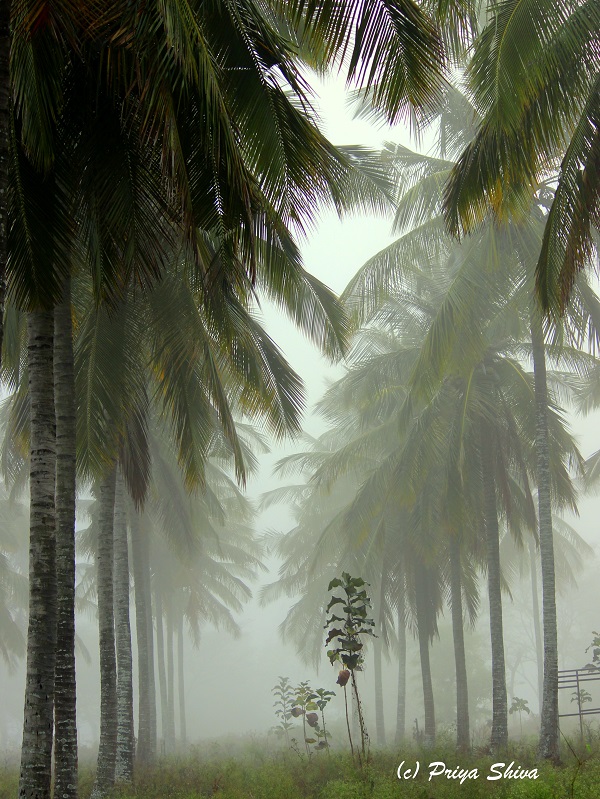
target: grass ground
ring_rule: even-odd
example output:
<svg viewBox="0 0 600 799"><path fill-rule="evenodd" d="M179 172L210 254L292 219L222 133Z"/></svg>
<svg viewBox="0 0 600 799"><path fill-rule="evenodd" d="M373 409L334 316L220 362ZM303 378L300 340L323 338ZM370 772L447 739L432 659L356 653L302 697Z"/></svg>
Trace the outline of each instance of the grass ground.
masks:
<svg viewBox="0 0 600 799"><path fill-rule="evenodd" d="M368 766L361 770L356 767L348 754L319 752L308 760L291 751L271 752L258 740L231 753L216 744L199 747L183 757L162 758L154 770L139 774L134 787L114 789L114 799L203 799L210 796L219 799L394 799L399 796L408 799L549 799L600 799L600 756L588 753L577 760L570 754L562 766L537 765L538 778L487 780L492 763L504 760L507 766L512 760L525 771L536 767L534 747L514 747L508 756L478 758L447 753L403 750L401 755L391 751L374 751ZM0 765L0 799L16 799L18 782L15 767ZM477 770L478 778L452 779L440 774L429 779L429 763L442 760L452 773L457 766L471 772ZM406 760L403 771L420 763L419 773L415 779L399 780L396 772L402 760ZM84 768L82 772L80 797L87 799L92 785L92 771Z"/></svg>

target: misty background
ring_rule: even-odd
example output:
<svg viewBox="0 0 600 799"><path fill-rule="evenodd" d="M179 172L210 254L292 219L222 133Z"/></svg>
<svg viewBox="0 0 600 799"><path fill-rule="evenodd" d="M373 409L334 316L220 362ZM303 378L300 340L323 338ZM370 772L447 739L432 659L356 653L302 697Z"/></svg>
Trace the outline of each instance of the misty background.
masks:
<svg viewBox="0 0 600 799"><path fill-rule="evenodd" d="M237 619L242 632L238 639L204 624L199 647L194 647L190 636L186 641L186 689L188 740L192 743L239 734L263 735L276 724L271 689L281 675L288 676L293 686L306 679L314 686L335 690L336 670L329 665L324 646L319 671L306 664L293 646L281 640L278 629L293 601L287 598L262 606L258 599L261 587L277 579L280 562L273 556L263 558L268 570L253 587L253 596ZM306 268L338 294L369 257L393 240L390 218L357 215L341 220L331 212L323 212L317 229L301 244ZM578 518L565 512L564 516L595 551L594 558L586 560L575 586L568 586L558 593L559 669L581 667L591 659L585 652L600 621L598 610L598 556L600 541L600 498L580 496ZM535 715L539 714L530 586L526 578L511 582L511 595L503 597L508 697L524 697ZM311 410L327 385L342 375L345 367L331 365L275 307L264 301L261 308L266 329L305 383L307 404L303 428L313 436L324 432L326 425ZM353 117L341 81L313 79L325 135L336 145L361 144L379 148L385 140L415 146L404 126L384 128ZM77 654L78 727L82 750L97 745L99 730L99 666L97 620L87 614L77 615L78 633L89 655L89 663L80 648ZM491 677L487 602L482 598L476 628L465 630L473 729L484 726L491 715ZM454 674L450 617L448 609L439 622L440 636L434 640L431 652L436 714L440 730L455 717ZM25 660L12 670L0 659L0 751L17 750L21 743ZM297 450L299 442L270 442L271 453L259 455L260 472L249 480L246 493L255 501L280 483L271 473L279 457ZM418 643L409 633L407 660L407 735L423 715ZM582 418L570 412L569 421L585 459L600 448L600 427L598 413ZM393 654L384 660L384 709L388 733L395 723L397 668ZM285 507L279 505L262 512L256 523L257 534L288 531L293 522ZM362 679L367 726L374 731L374 701L370 652ZM343 701L332 702L327 711L334 722L343 718ZM561 712L572 712L570 691L562 691ZM588 683L594 707L600 705L600 688ZM132 641L135 659L135 622L132 614ZM78 518L79 527L87 525L87 518Z"/></svg>

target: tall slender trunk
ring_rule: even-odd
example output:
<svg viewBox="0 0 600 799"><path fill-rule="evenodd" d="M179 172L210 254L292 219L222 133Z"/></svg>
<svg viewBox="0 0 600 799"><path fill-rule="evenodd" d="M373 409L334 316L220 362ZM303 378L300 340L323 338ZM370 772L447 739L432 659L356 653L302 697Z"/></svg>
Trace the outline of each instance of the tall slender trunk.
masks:
<svg viewBox="0 0 600 799"><path fill-rule="evenodd" d="M502 609L499 537L496 491L494 479L494 464L492 450L492 439L490 431L482 423L481 436L481 458L483 481L483 494L487 555L488 581L492 667L492 690L493 710L491 740L492 750L496 752L506 748L508 741L508 719Z"/></svg>
<svg viewBox="0 0 600 799"><path fill-rule="evenodd" d="M140 764L149 764L154 761L156 753L156 717L153 661L154 663L151 594L147 535L142 532L140 515L131 506L130 523L135 597L137 647L138 653L139 709L138 736L136 758Z"/></svg>
<svg viewBox="0 0 600 799"><path fill-rule="evenodd" d="M92 792L92 799L106 796L114 786L115 774L118 724L117 719L117 693L114 612L114 522L116 475L116 468L114 465L100 483L98 500L99 507L96 550L100 667L100 736L96 777Z"/></svg>
<svg viewBox="0 0 600 799"><path fill-rule="evenodd" d="M542 634L540 620L539 597L538 590L536 549L534 541L530 537L529 544L530 572L531 578L532 602L532 608L537 671L538 695L538 702L539 712L541 716L543 700L543 653Z"/></svg>
<svg viewBox="0 0 600 799"><path fill-rule="evenodd" d="M164 633L164 627L163 620L164 616L162 598L160 588L155 588L155 609L156 621L157 651L158 673L160 698L161 716L161 730L162 746L166 747L166 741L168 722L168 716L167 703L168 705L165 660Z"/></svg>
<svg viewBox="0 0 600 799"><path fill-rule="evenodd" d="M30 417L30 532L29 555L29 611L23 733L19 790L19 799L49 799L51 790L51 776L53 733L53 711L57 613L56 566L55 472L56 468L55 417L53 386L53 316L51 312L38 311L29 313L27 322Z"/></svg>
<svg viewBox="0 0 600 799"><path fill-rule="evenodd" d="M450 556L450 575L451 609L455 662L457 707L457 748L461 751L469 750L470 743L468 689L465 651L463 621L462 587L461 548L458 536L452 535L449 542Z"/></svg>
<svg viewBox="0 0 600 799"><path fill-rule="evenodd" d="M9 70L10 48L10 13L11 3L7 1L0 3L0 364L2 356L3 328L5 297L6 268L8 255L8 186L10 155L10 77Z"/></svg>
<svg viewBox="0 0 600 799"><path fill-rule="evenodd" d="M374 640L374 672L375 694L376 732L377 746L386 746L385 726L383 692L382 665L382 639L380 637Z"/></svg>
<svg viewBox="0 0 600 799"><path fill-rule="evenodd" d="M155 673L154 632L152 604L151 546L151 537L147 535L142 538L142 550L144 558L144 581L147 586L148 601L146 605L146 620L148 647L148 670L149 692L149 748L150 762L154 762L156 757L157 741L157 709L156 696Z"/></svg>
<svg viewBox="0 0 600 799"><path fill-rule="evenodd" d="M132 655L130 617L130 583L126 512L125 505L125 487L122 476L118 473L116 486L114 524L114 603L117 661L117 724L116 779L121 782L130 783L133 777L134 741Z"/></svg>
<svg viewBox="0 0 600 799"><path fill-rule="evenodd" d="M171 754L175 748L175 702L174 689L175 685L174 676L174 637L173 612L171 598L167 598L166 626L167 632L166 643L167 665L167 720L166 751Z"/></svg>
<svg viewBox="0 0 600 799"><path fill-rule="evenodd" d="M544 658L543 688L539 752L541 757L555 761L559 758L558 672L558 655L554 549L552 520L550 458L548 423L548 396L545 351L542 325L537 309L531 309L531 328L535 394L538 507L539 536L541 561Z"/></svg>
<svg viewBox="0 0 600 799"><path fill-rule="evenodd" d="M510 679L509 683L510 687L510 691L509 695L514 698L515 694L515 685L516 675L522 660L522 655L520 652L509 668L510 674Z"/></svg>
<svg viewBox="0 0 600 799"><path fill-rule="evenodd" d="M178 667L178 688L179 710L180 734L180 743L182 750L186 750L187 744L186 707L185 700L184 665L184 615L182 610L178 615L177 621Z"/></svg>
<svg viewBox="0 0 600 799"><path fill-rule="evenodd" d="M406 635L405 608L405 597L404 588L402 587L399 593L398 600L398 672L396 724L395 743L398 744L403 740L405 735L406 715Z"/></svg>
<svg viewBox="0 0 600 799"><path fill-rule="evenodd" d="M78 750L76 712L75 629L75 508L76 486L76 426L73 333L71 311L71 281L69 277L64 281L62 302L54 311L54 385L56 420L56 560L57 590L57 639L55 681L55 773L54 796L58 799L74 799L77 795Z"/></svg>
<svg viewBox="0 0 600 799"><path fill-rule="evenodd" d="M415 582L415 598L418 634L423 690L424 712L424 743L428 748L435 745L435 712L430 661L430 629L427 605L427 576L424 567L420 566L417 570Z"/></svg>

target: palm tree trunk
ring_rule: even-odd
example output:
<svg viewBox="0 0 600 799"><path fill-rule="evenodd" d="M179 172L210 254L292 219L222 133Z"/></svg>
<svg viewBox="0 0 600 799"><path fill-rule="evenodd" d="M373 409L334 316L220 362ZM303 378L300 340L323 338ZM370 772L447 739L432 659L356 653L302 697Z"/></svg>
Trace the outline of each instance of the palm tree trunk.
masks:
<svg viewBox="0 0 600 799"><path fill-rule="evenodd" d="M22 799L49 799L51 790L51 776L53 733L53 712L57 614L56 567L55 473L56 468L55 416L53 386L53 316L51 312L37 311L28 313L28 359L30 415L30 542L29 555L29 610L24 717L19 794Z"/></svg>
<svg viewBox="0 0 600 799"><path fill-rule="evenodd" d="M100 736L96 777L92 793L92 799L106 796L114 786L115 774L118 722L117 717L117 692L114 614L114 527L116 468L114 465L108 474L102 479L99 489L99 502L98 535L96 550L100 664Z"/></svg>
<svg viewBox="0 0 600 799"><path fill-rule="evenodd" d="M513 697L515 696L515 684L516 676L517 672L522 660L522 653L518 653L518 654L515 660L509 668L510 674L510 679L509 683L510 687L510 696Z"/></svg>
<svg viewBox="0 0 600 799"><path fill-rule="evenodd" d="M71 281L69 277L64 282L62 303L54 310L54 383L56 423L56 549L57 609L57 640L55 678L55 772L54 796L58 799L74 799L77 795L78 748L76 714L75 631L75 508L76 486L76 425L73 338L71 311Z"/></svg>
<svg viewBox="0 0 600 799"><path fill-rule="evenodd" d="M130 515L130 522L133 568L135 600L137 649L138 653L139 713L136 758L139 763L146 765L154 762L156 751L156 717L154 687L153 652L153 629L150 621L152 616L149 565L149 559L147 555L148 537L142 533L139 513L132 507ZM154 702L154 714L152 706Z"/></svg>
<svg viewBox="0 0 600 799"><path fill-rule="evenodd" d="M187 744L186 707L185 700L184 667L184 617L183 611L178 614L177 631L178 653L178 687L179 709L180 735L180 743L182 750L186 750Z"/></svg>
<svg viewBox="0 0 600 799"><path fill-rule="evenodd" d="M9 71L10 49L10 14L11 2L0 2L0 365L2 354L6 269L8 254L8 183L10 154L10 76Z"/></svg>
<svg viewBox="0 0 600 799"><path fill-rule="evenodd" d="M167 670L167 722L166 749L167 753L172 753L175 748L175 705L174 684L174 633L172 604L169 596L167 600L166 624L167 634L166 638Z"/></svg>
<svg viewBox="0 0 600 799"><path fill-rule="evenodd" d="M542 584L542 600L544 655L543 689L539 752L541 757L555 761L559 758L558 674L558 656L554 550L551 499L551 485L548 422L548 397L544 340L541 319L534 308L531 315L531 328L535 394L538 503L538 515Z"/></svg>
<svg viewBox="0 0 600 799"><path fill-rule="evenodd" d="M115 566L114 571L114 601L117 662L117 717L118 721L116 763L116 779L120 782L130 783L133 778L134 738L132 654L130 618L130 583L126 512L125 505L125 486L120 473L117 477L115 500L114 531L115 536L114 545Z"/></svg>
<svg viewBox="0 0 600 799"><path fill-rule="evenodd" d="M457 747L459 751L468 751L470 744L468 690L463 623L461 546L457 535L452 535L449 542L450 554L450 576L451 608L455 662L457 702Z"/></svg>
<svg viewBox="0 0 600 799"><path fill-rule="evenodd" d="M382 646L381 637L374 640L374 672L375 694L376 732L377 746L386 746L383 692L382 667Z"/></svg>
<svg viewBox="0 0 600 799"><path fill-rule="evenodd" d="M405 610L405 598L404 589L401 588L398 598L398 681L395 743L398 744L402 742L405 735L406 713L406 633Z"/></svg>
<svg viewBox="0 0 600 799"><path fill-rule="evenodd" d="M418 573L415 582L415 598L419 645L422 677L424 708L424 745L429 748L435 745L435 712L429 651L430 643L429 620L427 606L427 575L423 566L417 568Z"/></svg>
<svg viewBox="0 0 600 799"><path fill-rule="evenodd" d="M505 749L508 742L508 718L502 612L500 556L496 492L494 480L494 467L490 432L482 423L481 438L481 458L483 481L483 496L487 552L488 586L492 665L492 688L493 710L491 738L491 747L494 752Z"/></svg>
<svg viewBox="0 0 600 799"><path fill-rule="evenodd" d="M534 636L536 655L539 712L541 716L543 700L543 655L542 634L540 622L539 597L538 592L536 548L534 541L530 537L529 544L530 570L531 575L532 605Z"/></svg>
<svg viewBox="0 0 600 799"><path fill-rule="evenodd" d="M148 649L148 665L149 699L150 762L154 762L156 757L157 741L157 709L155 675L154 630L152 604L152 585L151 560L151 536L145 536L142 540L143 544L142 551L144 558L144 580L147 585L147 591L148 601L146 607L146 618Z"/></svg>
<svg viewBox="0 0 600 799"><path fill-rule="evenodd" d="M161 727L162 747L166 746L166 740L168 721L167 722L168 715L167 706L168 702L167 695L167 687L165 661L164 632L164 614L163 609L162 596L158 586L155 590L155 605L156 625L158 673L161 711Z"/></svg>

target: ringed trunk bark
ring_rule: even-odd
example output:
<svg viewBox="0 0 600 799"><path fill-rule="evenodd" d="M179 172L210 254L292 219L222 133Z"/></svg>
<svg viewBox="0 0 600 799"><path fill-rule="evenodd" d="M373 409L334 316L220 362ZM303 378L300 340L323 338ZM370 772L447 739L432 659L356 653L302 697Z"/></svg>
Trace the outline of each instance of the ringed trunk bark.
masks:
<svg viewBox="0 0 600 799"><path fill-rule="evenodd" d="M180 742L182 750L185 750L187 746L187 735L186 714L185 695L184 672L184 617L183 612L178 614L177 632L178 654L178 687L179 709L180 735Z"/></svg>
<svg viewBox="0 0 600 799"><path fill-rule="evenodd" d="M29 556L29 610L23 732L19 789L19 799L50 799L53 734L54 721L53 716L57 610L56 561L55 477L56 467L55 414L53 384L53 343L54 321L52 312L37 311L29 313L27 322L30 419L30 533Z"/></svg>
<svg viewBox="0 0 600 799"><path fill-rule="evenodd" d="M170 598L167 598L166 626L167 632L166 643L167 665L167 712L166 749L167 753L172 753L175 748L175 693L174 689L175 685L174 676L174 639L173 616L171 602Z"/></svg>
<svg viewBox="0 0 600 799"><path fill-rule="evenodd" d="M423 690L424 712L424 746L433 747L435 743L435 712L430 661L430 638L426 594L426 576L424 568L420 568L416 579L415 592L417 622Z"/></svg>
<svg viewBox="0 0 600 799"><path fill-rule="evenodd" d="M395 743L398 744L403 740L405 735L406 715L406 635L405 608L405 599L404 588L402 585L398 599L398 675L396 724Z"/></svg>
<svg viewBox="0 0 600 799"><path fill-rule="evenodd" d="M147 586L146 620L148 644L149 720L149 757L151 764L156 760L157 738L157 717L155 673L154 632L152 604L152 585L151 560L151 537L147 535L142 538L142 551L144 559L143 565L144 571L144 581Z"/></svg>
<svg viewBox="0 0 600 799"><path fill-rule="evenodd" d="M69 277L64 282L62 303L54 310L54 385L56 420L56 519L57 639L55 681L55 773L54 796L58 799L76 799L78 792L78 749L76 715L75 622L75 508L76 486L76 424L73 337L71 310L71 281Z"/></svg>
<svg viewBox="0 0 600 799"><path fill-rule="evenodd" d="M9 66L11 41L10 36L10 13L11 3L7 1L0 3L0 365L2 357L3 327L5 298L6 269L8 253L8 185L10 154L10 81Z"/></svg>
<svg viewBox="0 0 600 799"><path fill-rule="evenodd" d="M491 747L494 752L505 750L508 742L508 719L502 611L501 580L498 520L493 456L491 449L491 433L482 424L481 439L481 456L483 479L483 494L486 538L488 577L488 588L492 665L492 687L493 709L491 740Z"/></svg>
<svg viewBox="0 0 600 799"><path fill-rule="evenodd" d="M155 595L156 634L157 640L157 656L159 685L161 716L161 736L162 740L161 747L163 751L166 746L166 740L168 723L167 696L167 687L165 661L164 632L163 616L164 617L162 598L159 588L155 588Z"/></svg>
<svg viewBox="0 0 600 799"><path fill-rule="evenodd" d="M464 752L468 750L470 746L468 691L463 622L461 548L459 539L456 535L452 535L449 542L450 552L451 608L455 662L457 702L457 750Z"/></svg>
<svg viewBox="0 0 600 799"><path fill-rule="evenodd" d="M140 764L147 765L154 761L156 753L156 714L154 688L154 660L151 594L147 535L142 532L140 515L131 506L130 522L135 599L137 649L138 653L139 711L136 759Z"/></svg>
<svg viewBox="0 0 600 799"><path fill-rule="evenodd" d="M110 473L100 482L99 496L98 538L96 548L100 665L100 737L96 777L91 796L95 799L106 796L114 786L115 776L117 737L118 724L117 719L117 693L114 615L114 524L116 467L112 466Z"/></svg>
<svg viewBox="0 0 600 799"><path fill-rule="evenodd" d="M539 596L538 591L537 566L537 555L534 541L530 538L529 543L530 571L531 577L532 603L532 607L536 656L538 691L538 708L541 717L542 704L543 702L543 653L542 634L540 622Z"/></svg>
<svg viewBox="0 0 600 799"><path fill-rule="evenodd" d="M129 562L125 500L125 486L120 473L117 477L115 501L114 528L115 537L114 546L115 561L114 576L114 601L117 659L117 733L116 778L119 782L131 783L133 777L134 741L132 656L130 617L130 595Z"/></svg>
<svg viewBox="0 0 600 799"><path fill-rule="evenodd" d="M551 499L550 453L548 427L548 395L544 337L539 313L533 308L531 316L531 328L535 394L538 505L538 515L542 584L542 604L544 657L543 688L539 751L540 757L554 761L559 760L558 670L558 654L554 550Z"/></svg>
<svg viewBox="0 0 600 799"><path fill-rule="evenodd" d="M384 709L383 692L382 667L382 646L381 637L374 640L374 672L375 694L376 730L376 735L377 745L382 747L386 745Z"/></svg>

